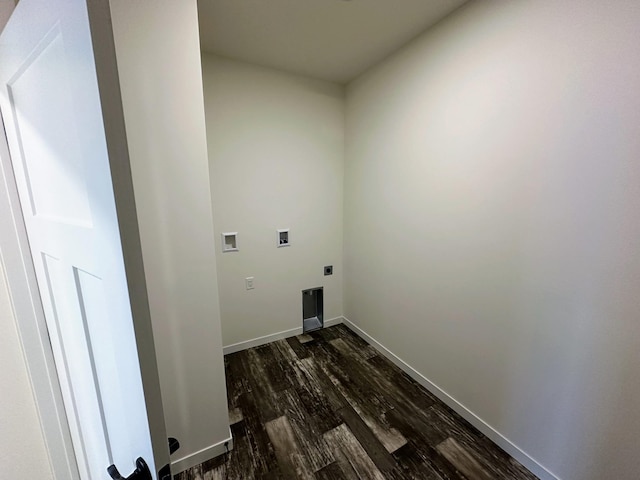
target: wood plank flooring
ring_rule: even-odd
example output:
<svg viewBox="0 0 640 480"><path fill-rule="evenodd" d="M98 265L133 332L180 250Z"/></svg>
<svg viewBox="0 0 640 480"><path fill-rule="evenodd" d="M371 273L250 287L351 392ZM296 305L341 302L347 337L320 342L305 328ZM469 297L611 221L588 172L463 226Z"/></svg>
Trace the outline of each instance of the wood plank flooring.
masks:
<svg viewBox="0 0 640 480"><path fill-rule="evenodd" d="M175 480L251 480L255 479L356 480L485 480L500 479L531 480L537 478L482 434L343 325L332 327L225 356L229 409L235 446L231 452L177 475Z"/></svg>

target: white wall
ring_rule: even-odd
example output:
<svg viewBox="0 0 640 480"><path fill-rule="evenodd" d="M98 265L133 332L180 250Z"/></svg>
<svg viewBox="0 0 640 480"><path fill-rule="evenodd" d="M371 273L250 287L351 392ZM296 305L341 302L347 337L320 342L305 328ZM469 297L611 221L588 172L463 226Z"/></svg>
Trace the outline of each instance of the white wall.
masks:
<svg viewBox="0 0 640 480"><path fill-rule="evenodd" d="M562 479L637 479L639 465L640 331L638 293L640 289L640 97L640 28L638 1L542 0L533 2L473 1L347 87L347 148L345 174L345 315Z"/></svg>
<svg viewBox="0 0 640 480"><path fill-rule="evenodd" d="M46 480L53 478L39 418L36 407L20 342L7 287L3 264L0 258L0 366L0 417L0 462L3 478L19 480L36 479Z"/></svg>
<svg viewBox="0 0 640 480"><path fill-rule="evenodd" d="M203 55L206 115L214 217L224 345L228 345L299 327L302 323L301 294L302 289L324 286L324 319L342 316L342 247L344 124L343 88L335 84L306 78L209 55ZM222 253L220 232L239 232L239 251ZM290 228L291 247L276 248L277 228ZM255 290L246 291L245 277L255 276ZM334 265L334 275L323 276L324 265Z"/></svg>
<svg viewBox="0 0 640 480"><path fill-rule="evenodd" d="M228 439L229 432L223 360L211 206L196 5L196 1L112 0L113 23L142 246L168 436L177 437L182 446L173 460L192 455ZM204 458L194 457L180 464L198 463L207 457L205 451Z"/></svg>

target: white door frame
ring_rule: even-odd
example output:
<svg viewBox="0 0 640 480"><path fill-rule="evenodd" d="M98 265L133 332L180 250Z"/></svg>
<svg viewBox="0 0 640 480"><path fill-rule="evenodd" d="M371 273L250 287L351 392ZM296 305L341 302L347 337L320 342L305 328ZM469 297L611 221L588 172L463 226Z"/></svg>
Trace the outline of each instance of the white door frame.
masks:
<svg viewBox="0 0 640 480"><path fill-rule="evenodd" d="M45 442L54 479L80 480L68 423L41 300L37 283L35 269L31 255L12 165L2 116L0 111L0 253L5 272L15 319Z"/></svg>

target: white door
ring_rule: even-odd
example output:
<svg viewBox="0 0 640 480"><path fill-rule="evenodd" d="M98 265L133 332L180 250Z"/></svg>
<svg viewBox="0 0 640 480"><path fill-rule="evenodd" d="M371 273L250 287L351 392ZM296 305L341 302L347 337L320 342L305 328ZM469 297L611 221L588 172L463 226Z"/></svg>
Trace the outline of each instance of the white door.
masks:
<svg viewBox="0 0 640 480"><path fill-rule="evenodd" d="M129 285L127 279L141 279L141 262L131 262L137 252L123 251L123 245L139 244L126 241L125 235L137 234L137 225L119 228L116 201L121 208L124 199L134 200L129 181L112 183L111 162L122 162L122 158L109 158L96 71L102 72L111 67L102 65L96 70L88 10L86 0L21 0L0 38L0 110L4 122L11 160L4 168L13 170L23 217L59 379L78 469L82 480L109 479L108 468L113 463L125 478L133 472L140 457L148 464L153 480L168 457L156 370L148 368L155 360L144 285ZM108 11L108 0L90 0L94 9ZM129 293L142 292L144 303Z"/></svg>

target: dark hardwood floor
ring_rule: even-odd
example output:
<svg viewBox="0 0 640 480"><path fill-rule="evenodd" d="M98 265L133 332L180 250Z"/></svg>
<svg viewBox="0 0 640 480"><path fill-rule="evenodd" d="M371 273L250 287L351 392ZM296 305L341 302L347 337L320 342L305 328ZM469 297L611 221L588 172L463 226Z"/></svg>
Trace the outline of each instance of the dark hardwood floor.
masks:
<svg viewBox="0 0 640 480"><path fill-rule="evenodd" d="M533 479L537 478L482 434L343 325L333 327L225 356L229 406L234 444L232 452L177 475L176 480L312 479L316 480L399 479L448 480Z"/></svg>

